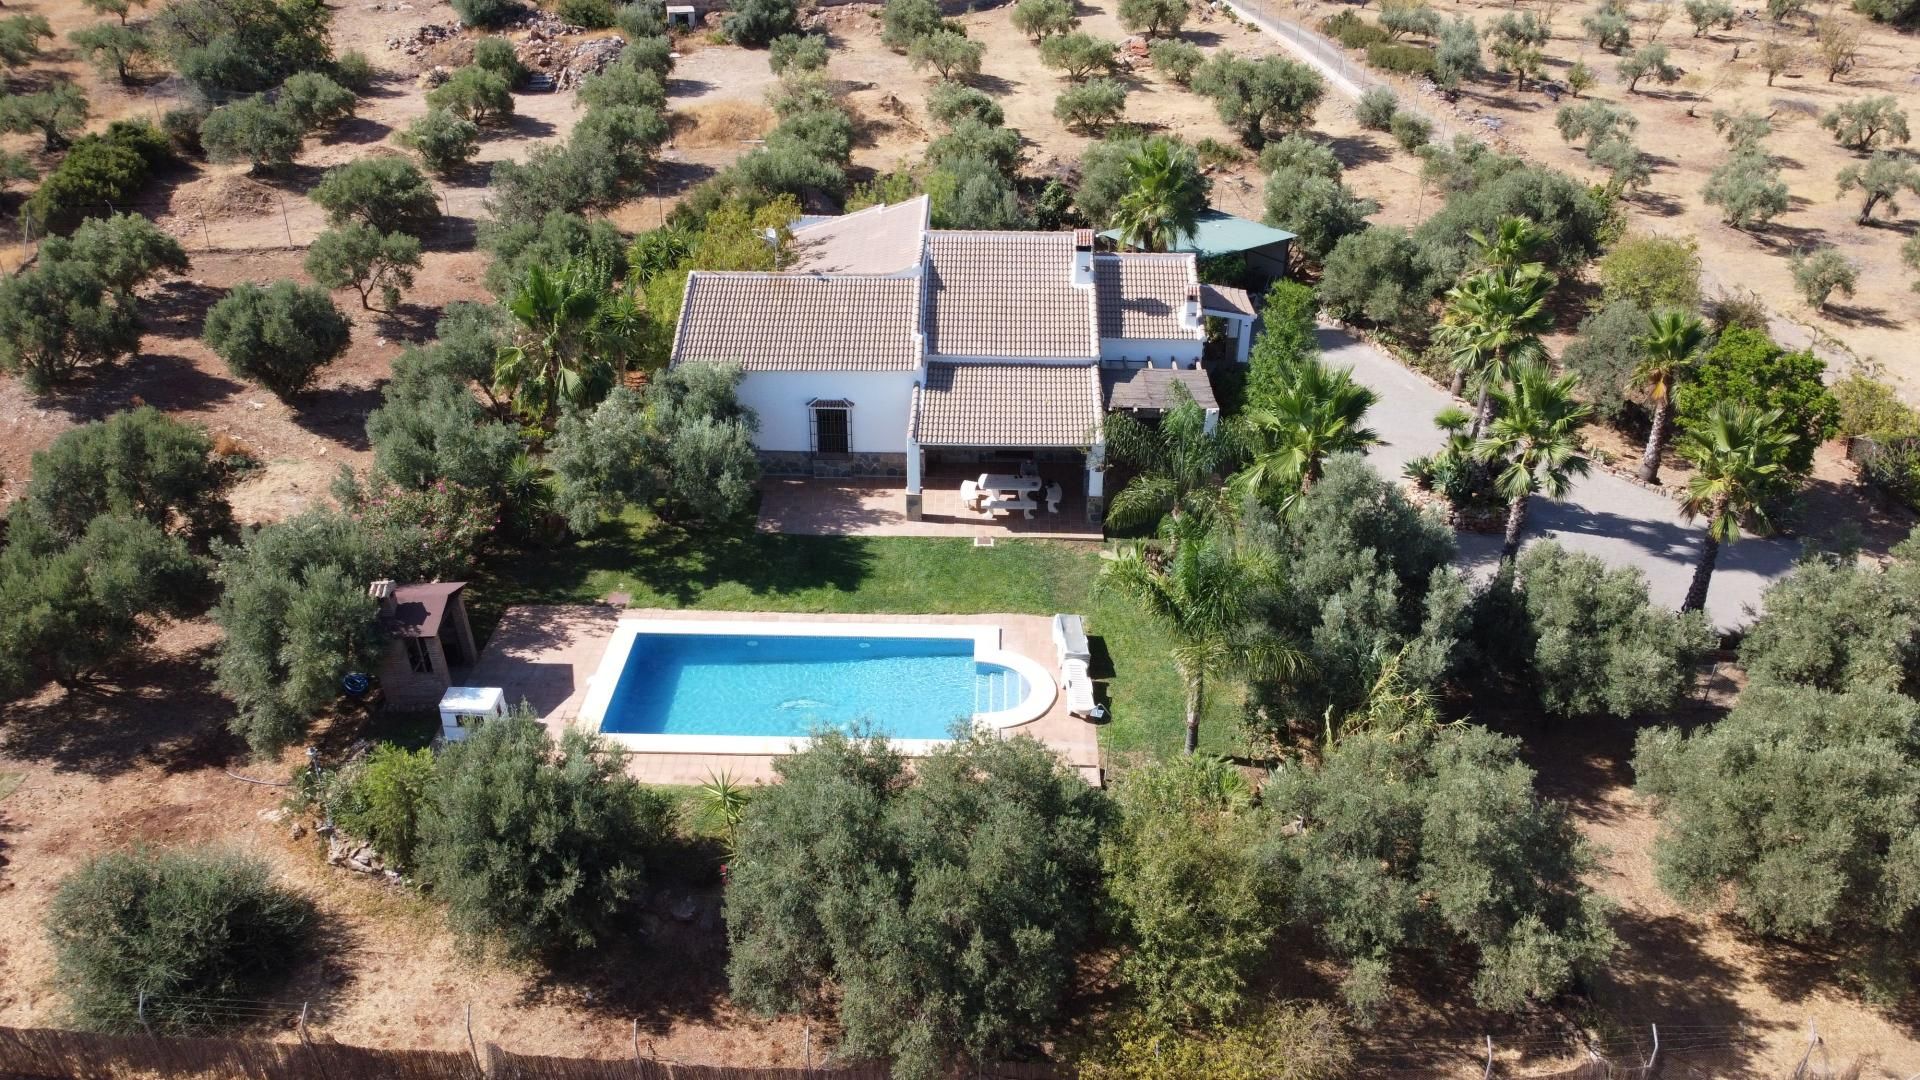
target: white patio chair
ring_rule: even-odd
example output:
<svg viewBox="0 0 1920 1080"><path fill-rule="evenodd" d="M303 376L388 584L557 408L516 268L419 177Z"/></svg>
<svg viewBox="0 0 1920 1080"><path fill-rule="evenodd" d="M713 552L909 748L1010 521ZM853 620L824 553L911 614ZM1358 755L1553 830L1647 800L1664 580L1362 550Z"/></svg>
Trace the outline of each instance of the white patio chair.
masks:
<svg viewBox="0 0 1920 1080"><path fill-rule="evenodd" d="M1064 494L1062 486L1056 481L1049 484L1045 490L1046 509L1049 514L1060 514L1060 507Z"/></svg>
<svg viewBox="0 0 1920 1080"><path fill-rule="evenodd" d="M974 480L961 480L959 488L960 499L963 507L969 510L977 512L981 510L985 494Z"/></svg>

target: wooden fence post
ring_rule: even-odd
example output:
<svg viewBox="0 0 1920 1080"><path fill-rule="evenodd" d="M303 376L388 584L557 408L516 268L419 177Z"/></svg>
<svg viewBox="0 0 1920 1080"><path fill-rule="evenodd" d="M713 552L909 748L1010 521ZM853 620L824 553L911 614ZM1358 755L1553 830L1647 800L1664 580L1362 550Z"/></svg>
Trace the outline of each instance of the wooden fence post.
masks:
<svg viewBox="0 0 1920 1080"><path fill-rule="evenodd" d="M325 1063L310 1037L307 1022L310 1004L304 1001L298 1020L298 1032L302 1046L306 1049L306 1056L312 1063L315 1069L324 1080L330 1080Z"/></svg>
<svg viewBox="0 0 1920 1080"><path fill-rule="evenodd" d="M470 1001L466 1006L465 1013L465 1026L468 1039L470 1052L477 1075L484 1077L488 1075L486 1065L478 1052L472 1029L472 1006Z"/></svg>

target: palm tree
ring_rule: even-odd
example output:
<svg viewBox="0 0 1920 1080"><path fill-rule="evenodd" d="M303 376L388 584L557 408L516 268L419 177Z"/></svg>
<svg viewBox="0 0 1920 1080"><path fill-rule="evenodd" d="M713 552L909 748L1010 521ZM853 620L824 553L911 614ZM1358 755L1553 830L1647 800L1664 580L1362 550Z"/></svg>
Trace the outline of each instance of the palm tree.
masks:
<svg viewBox="0 0 1920 1080"><path fill-rule="evenodd" d="M1283 492L1287 500L1308 490L1320 477L1326 458L1335 453L1360 452L1380 442L1377 432L1361 425L1367 412L1379 399L1372 390L1354 381L1351 369L1331 367L1315 358L1297 362L1268 408L1251 410L1241 418L1239 435L1251 461L1231 482L1236 495L1243 498L1250 494L1265 500Z"/></svg>
<svg viewBox="0 0 1920 1080"><path fill-rule="evenodd" d="M1494 484L1510 501L1502 554L1503 562L1516 557L1531 497L1537 493L1555 499L1563 498L1574 479L1587 473L1590 461L1580 452L1579 431L1591 408L1574 399L1576 377L1570 374L1556 377L1544 363L1529 361L1515 368L1511 384L1493 390L1500 410L1474 451L1481 460L1502 464Z"/></svg>
<svg viewBox="0 0 1920 1080"><path fill-rule="evenodd" d="M1118 201L1113 214L1113 226L1120 232L1122 244L1152 252L1165 251L1193 232L1206 205L1208 182L1199 171L1194 151L1169 139L1154 139L1126 159L1127 190Z"/></svg>
<svg viewBox="0 0 1920 1080"><path fill-rule="evenodd" d="M1498 271L1518 272L1527 267L1541 267L1538 262L1533 261L1532 256L1545 237L1544 231L1525 217L1510 216L1502 219L1491 235L1470 229L1467 234L1478 250L1478 261L1482 267Z"/></svg>
<svg viewBox="0 0 1920 1080"><path fill-rule="evenodd" d="M1292 677L1305 666L1303 654L1255 624L1259 606L1276 584L1279 564L1268 551L1242 548L1225 529L1210 527L1189 515L1170 528L1178 543L1165 552L1140 543L1130 544L1109 556L1099 582L1101 588L1114 590L1136 601L1161 624L1173 640L1172 659L1182 679L1185 695L1185 753L1196 753L1208 681L1230 675Z"/></svg>
<svg viewBox="0 0 1920 1080"><path fill-rule="evenodd" d="M1164 414L1157 425L1146 424L1125 413L1110 414L1103 425L1108 458L1136 471L1129 483L1111 498L1105 514L1109 522L1122 529L1190 515L1211 518L1222 502L1221 475L1231 467L1237 455L1231 435L1211 423L1206 412L1182 387L1175 387L1180 403Z"/></svg>
<svg viewBox="0 0 1920 1080"><path fill-rule="evenodd" d="M1789 446L1799 437L1786 426L1779 408L1763 412L1750 406L1721 402L1715 405L1702 426L1684 431L1677 451L1695 466L1681 510L1689 518L1706 517L1706 536L1699 562L1681 611L1703 610L1721 543L1733 543L1740 534L1740 520L1744 516L1763 529L1770 527L1762 505L1774 478L1785 469L1782 460Z"/></svg>
<svg viewBox="0 0 1920 1080"><path fill-rule="evenodd" d="M1498 382L1507 381L1513 366L1545 356L1539 335L1551 324L1544 301L1554 279L1533 267L1523 266L1516 269L1487 270L1471 276L1448 292L1440 339L1454 354L1454 393L1457 397L1470 377L1478 383L1478 399L1471 437L1478 439L1487 422L1491 388Z"/></svg>
<svg viewBox="0 0 1920 1080"><path fill-rule="evenodd" d="M505 306L517 323L515 344L503 349L494 367L494 392L512 399L517 410L550 427L563 401L585 406L610 390L628 358L643 318L636 304L609 291L608 276L585 264L569 263L551 272L538 263L532 266Z"/></svg>
<svg viewBox="0 0 1920 1080"><path fill-rule="evenodd" d="M1676 378L1706 340L1708 330L1700 319L1686 312L1669 311L1649 315L1649 332L1644 341L1646 357L1634 370L1634 379L1647 387L1652 403L1651 427L1638 474L1642 482L1657 483L1661 454L1667 441L1671 412L1671 393Z"/></svg>

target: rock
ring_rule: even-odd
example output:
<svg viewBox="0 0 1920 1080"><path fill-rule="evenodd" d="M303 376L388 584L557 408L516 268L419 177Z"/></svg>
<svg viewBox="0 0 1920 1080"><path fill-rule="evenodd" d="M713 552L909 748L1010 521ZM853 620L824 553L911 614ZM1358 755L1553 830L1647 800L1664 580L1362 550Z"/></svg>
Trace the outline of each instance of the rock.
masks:
<svg viewBox="0 0 1920 1080"><path fill-rule="evenodd" d="M283 808L273 808L262 811L257 815L260 820L273 824L277 824L287 819L290 812Z"/></svg>
<svg viewBox="0 0 1920 1080"><path fill-rule="evenodd" d="M302 823L296 821L291 826L289 830L289 838L293 840L301 840L306 834L306 826Z"/></svg>

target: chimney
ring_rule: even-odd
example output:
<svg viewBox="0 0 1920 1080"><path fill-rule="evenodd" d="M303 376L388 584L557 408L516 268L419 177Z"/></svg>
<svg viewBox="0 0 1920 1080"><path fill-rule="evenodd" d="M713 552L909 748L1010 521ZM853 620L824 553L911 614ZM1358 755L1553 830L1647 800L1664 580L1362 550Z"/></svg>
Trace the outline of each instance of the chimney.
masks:
<svg viewBox="0 0 1920 1080"><path fill-rule="evenodd" d="M396 603L394 598L395 588L395 582L390 579L381 579L371 583L368 588L368 595L378 601L381 613L387 615L393 615L396 610Z"/></svg>
<svg viewBox="0 0 1920 1080"><path fill-rule="evenodd" d="M1181 314L1181 324L1183 328L1192 331L1200 330L1202 323L1201 288L1196 284L1188 284L1186 288L1184 301Z"/></svg>
<svg viewBox="0 0 1920 1080"><path fill-rule="evenodd" d="M1094 241L1094 232L1088 228L1081 228L1074 231L1074 258L1071 277L1072 285L1080 287L1092 287L1094 283L1093 263Z"/></svg>

